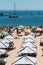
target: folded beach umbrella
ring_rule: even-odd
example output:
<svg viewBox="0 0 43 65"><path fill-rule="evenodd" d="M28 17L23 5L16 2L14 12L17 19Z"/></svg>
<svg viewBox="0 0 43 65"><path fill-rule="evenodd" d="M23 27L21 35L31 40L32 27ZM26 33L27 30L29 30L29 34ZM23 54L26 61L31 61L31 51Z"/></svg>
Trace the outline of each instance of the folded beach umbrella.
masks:
<svg viewBox="0 0 43 65"><path fill-rule="evenodd" d="M34 65L36 65L36 58L27 56L19 56L21 57L16 57L15 61L11 64L13 65L18 64L16 65L21 64L19 65L23 64Z"/></svg>
<svg viewBox="0 0 43 65"><path fill-rule="evenodd" d="M29 38L23 41L25 43L29 42L33 42L34 44L35 40Z"/></svg>
<svg viewBox="0 0 43 65"><path fill-rule="evenodd" d="M35 53L36 53L34 50L27 46L18 51L19 54L27 54L32 53L30 54Z"/></svg>

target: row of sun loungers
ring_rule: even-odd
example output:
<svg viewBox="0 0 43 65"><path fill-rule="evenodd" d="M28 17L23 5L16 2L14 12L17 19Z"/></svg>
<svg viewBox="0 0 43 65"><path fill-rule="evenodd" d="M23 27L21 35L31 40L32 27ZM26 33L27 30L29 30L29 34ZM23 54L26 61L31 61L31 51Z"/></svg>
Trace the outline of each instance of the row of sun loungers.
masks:
<svg viewBox="0 0 43 65"><path fill-rule="evenodd" d="M36 59L37 52L37 48L35 44L35 35L33 34L29 34L31 35L27 35L24 37L24 41L22 43L21 47L18 51L18 53L17 51L18 55L15 60L12 64L13 65L26 65L24 64L33 65L37 65L37 57Z"/></svg>
<svg viewBox="0 0 43 65"><path fill-rule="evenodd" d="M25 35L24 38L23 43L22 41L21 47L18 51L18 53L17 51L18 55L14 61L11 65L21 65L22 63L22 65L26 64L31 65L37 65L37 57L36 59L37 53L37 46L35 44L36 40L35 39L37 35L33 33L34 34ZM9 55L8 51L9 51L16 48L13 42L14 37L10 34L8 34L4 36L5 37L1 39L0 42L0 65L3 65L1 64L5 65L7 61L6 57L10 56ZM42 42L42 38L41 41L40 46Z"/></svg>
<svg viewBox="0 0 43 65"><path fill-rule="evenodd" d="M6 57L10 56L9 55L9 52L7 52L16 48L13 42L14 37L12 35L8 34L7 35L3 35L5 36L0 40L0 65L5 65L7 61Z"/></svg>

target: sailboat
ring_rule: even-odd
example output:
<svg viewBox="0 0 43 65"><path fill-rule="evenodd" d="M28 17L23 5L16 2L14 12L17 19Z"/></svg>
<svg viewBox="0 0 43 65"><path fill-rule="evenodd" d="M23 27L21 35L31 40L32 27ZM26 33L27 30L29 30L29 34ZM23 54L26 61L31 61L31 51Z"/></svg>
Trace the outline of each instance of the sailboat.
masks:
<svg viewBox="0 0 43 65"><path fill-rule="evenodd" d="M18 15L16 14L15 5L14 3L14 13L11 15L9 15L9 18L18 18Z"/></svg>
<svg viewBox="0 0 43 65"><path fill-rule="evenodd" d="M40 12L38 10L38 15L40 15Z"/></svg>
<svg viewBox="0 0 43 65"><path fill-rule="evenodd" d="M40 10L38 8L38 15L40 15Z"/></svg>

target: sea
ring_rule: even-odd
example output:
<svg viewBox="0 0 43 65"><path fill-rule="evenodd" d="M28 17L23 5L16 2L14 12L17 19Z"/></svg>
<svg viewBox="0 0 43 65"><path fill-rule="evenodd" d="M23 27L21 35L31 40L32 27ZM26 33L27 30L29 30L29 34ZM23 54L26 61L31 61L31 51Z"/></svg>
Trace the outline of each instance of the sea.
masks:
<svg viewBox="0 0 43 65"><path fill-rule="evenodd" d="M34 26L42 25L43 27L43 11L41 10L42 11L38 10L40 11L36 10L38 11L31 10L33 11L28 10L30 11L17 11L15 12L17 16L18 14L18 18L9 18L9 15L15 14L14 13L14 11L0 11L0 13L2 13L6 15L8 16L0 16L0 26L17 26L21 25L25 26L29 25Z"/></svg>

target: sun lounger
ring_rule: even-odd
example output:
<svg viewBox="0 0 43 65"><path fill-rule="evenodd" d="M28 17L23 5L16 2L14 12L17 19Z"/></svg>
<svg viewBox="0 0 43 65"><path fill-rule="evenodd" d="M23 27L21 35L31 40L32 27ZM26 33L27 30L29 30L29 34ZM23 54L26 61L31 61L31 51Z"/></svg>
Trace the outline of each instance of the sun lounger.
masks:
<svg viewBox="0 0 43 65"><path fill-rule="evenodd" d="M6 50L0 49L0 58L4 57L8 57L9 55L9 54Z"/></svg>
<svg viewBox="0 0 43 65"><path fill-rule="evenodd" d="M22 41L26 43L27 42L33 42L34 44L35 40L29 38L24 41Z"/></svg>
<svg viewBox="0 0 43 65"><path fill-rule="evenodd" d="M19 65L23 64L34 65L36 65L36 58L35 58L28 56L19 56L21 57L16 57L15 61L11 64L13 65L17 64L18 65L21 64Z"/></svg>
<svg viewBox="0 0 43 65"><path fill-rule="evenodd" d="M24 38L24 39L29 38L29 37L34 39L35 38L35 34L29 34L31 35L26 35Z"/></svg>
<svg viewBox="0 0 43 65"><path fill-rule="evenodd" d="M4 59L5 58L0 58L0 65L5 65L7 62L6 58Z"/></svg>
<svg viewBox="0 0 43 65"><path fill-rule="evenodd" d="M29 46L30 47L37 48L35 44L30 42L26 42L28 43L22 43L21 47Z"/></svg>
<svg viewBox="0 0 43 65"><path fill-rule="evenodd" d="M16 47L5 43L2 43L0 40L0 49L4 49L8 50L6 49L11 50L15 48Z"/></svg>
<svg viewBox="0 0 43 65"><path fill-rule="evenodd" d="M8 35L3 38L12 39L14 38L12 35Z"/></svg>

